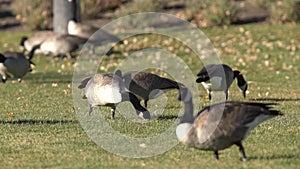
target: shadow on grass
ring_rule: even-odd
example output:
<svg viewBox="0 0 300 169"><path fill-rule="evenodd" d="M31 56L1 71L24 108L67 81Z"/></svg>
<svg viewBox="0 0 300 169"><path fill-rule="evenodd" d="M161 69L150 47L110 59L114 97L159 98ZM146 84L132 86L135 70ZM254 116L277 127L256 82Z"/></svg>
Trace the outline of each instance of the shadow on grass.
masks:
<svg viewBox="0 0 300 169"><path fill-rule="evenodd" d="M178 116L172 115L167 115L163 116L159 116L158 119L159 120L173 120L178 118Z"/></svg>
<svg viewBox="0 0 300 169"><path fill-rule="evenodd" d="M13 124L20 125L24 124L33 125L50 124L74 124L78 123L77 121L73 120L42 120L26 119L22 119L18 120L0 120L0 124Z"/></svg>
<svg viewBox="0 0 300 169"><path fill-rule="evenodd" d="M277 102L292 101L300 101L300 98L258 98L254 100L259 101L270 101Z"/></svg>
<svg viewBox="0 0 300 169"><path fill-rule="evenodd" d="M287 155L279 155L265 156L259 157L255 156L253 157L249 157L248 160L269 160L284 159L300 159L300 155L291 154L289 155L285 154Z"/></svg>

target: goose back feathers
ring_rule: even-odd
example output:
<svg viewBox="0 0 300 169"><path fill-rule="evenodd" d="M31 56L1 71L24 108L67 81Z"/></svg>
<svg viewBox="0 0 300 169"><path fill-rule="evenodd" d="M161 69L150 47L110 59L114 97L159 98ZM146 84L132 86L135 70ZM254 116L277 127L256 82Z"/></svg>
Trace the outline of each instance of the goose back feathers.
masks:
<svg viewBox="0 0 300 169"><path fill-rule="evenodd" d="M233 145L237 145L243 156L243 160L246 160L246 154L242 142L257 125L264 121L282 114L281 112L273 109L273 104L245 102L223 102L206 107L202 110L194 117L192 116L193 108L192 100L191 98L183 100L185 108L184 115L181 117L180 122L176 129L176 135L181 142L197 149L204 150L213 151L216 159L220 158L217 151L225 149ZM181 92L183 95L187 95L185 93Z"/></svg>

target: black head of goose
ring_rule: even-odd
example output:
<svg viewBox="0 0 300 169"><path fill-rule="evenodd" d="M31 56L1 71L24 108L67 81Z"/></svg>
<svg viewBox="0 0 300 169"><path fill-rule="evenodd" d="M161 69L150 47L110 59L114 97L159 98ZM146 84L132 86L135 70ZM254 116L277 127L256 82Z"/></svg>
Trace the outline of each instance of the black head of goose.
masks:
<svg viewBox="0 0 300 169"><path fill-rule="evenodd" d="M177 82L170 79L158 76L158 75L146 72L142 72L132 71L133 72L128 72L123 74L123 79L125 83L125 87L139 98L139 100L144 100L144 106L147 107L147 103L150 99L154 99L165 93L163 92L172 89L179 89L185 85L182 84Z"/></svg>
<svg viewBox="0 0 300 169"><path fill-rule="evenodd" d="M6 51L1 54L0 55L0 73L2 77L2 81L4 84L7 79L7 77L14 77L18 78L18 81L21 82L23 77L24 76L33 69L31 69L31 66L35 64L30 60L33 58L35 50L39 48L41 46L38 45L34 46L28 55L27 59L26 57L23 53L19 52Z"/></svg>
<svg viewBox="0 0 300 169"><path fill-rule="evenodd" d="M181 90L181 99L184 103L184 113L180 120L180 124L176 127L176 134L179 141L192 147L202 150L213 151L216 159L219 159L218 151L228 148L233 145L237 145L245 161L247 157L242 142L255 127L264 121L282 114L282 113L276 110L272 110L272 104L245 102L223 102L209 106L200 111L194 118L193 115L193 106L191 94L190 95L188 89L184 90Z"/></svg>
<svg viewBox="0 0 300 169"><path fill-rule="evenodd" d="M244 78L240 71L236 70L233 71L232 68L225 64L208 64L200 70L200 71L197 75L198 77L196 81L197 83L201 83L203 86L207 91L210 100L211 98L211 91L224 91L226 96L226 99L228 99L228 90L236 77L237 79L237 83L239 88L242 90L244 98L246 97L246 92L248 87L247 83ZM211 83L206 83L209 79Z"/></svg>
<svg viewBox="0 0 300 169"><path fill-rule="evenodd" d="M114 119L115 112L116 106L119 102L130 101L136 110L138 116L144 119L150 119L150 113L145 108L141 106L139 101L136 96L129 92L125 91L125 87L124 83L121 78L122 74L119 70L114 74L95 74L94 76L84 79L78 87L80 89L85 89L85 94L84 98L87 98L90 106L89 113L90 114L95 106L107 106L111 107L111 118Z"/></svg>

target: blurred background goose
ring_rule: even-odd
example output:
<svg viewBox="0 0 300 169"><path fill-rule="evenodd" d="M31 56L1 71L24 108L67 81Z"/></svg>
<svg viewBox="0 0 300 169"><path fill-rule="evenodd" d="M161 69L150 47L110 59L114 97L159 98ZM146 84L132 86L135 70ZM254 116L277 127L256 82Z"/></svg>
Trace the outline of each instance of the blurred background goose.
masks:
<svg viewBox="0 0 300 169"><path fill-rule="evenodd" d="M247 158L242 142L257 125L266 120L283 114L276 110L272 110L272 104L244 102L225 102L212 105L203 109L193 118L193 108L192 97L189 90L185 88L186 89L181 90L181 99L184 103L184 114L180 119L180 123L176 129L176 134L179 141L192 147L202 150L213 151L216 159L219 159L218 151L228 148L233 145L237 145L243 157L244 162Z"/></svg>
<svg viewBox="0 0 300 169"><path fill-rule="evenodd" d="M69 20L68 25L68 34L73 35L75 35L84 38L89 39L91 43L98 45L101 45L109 43L118 42L121 40L116 36L109 33L104 30L93 26L75 22L74 20Z"/></svg>
<svg viewBox="0 0 300 169"><path fill-rule="evenodd" d="M32 48L27 57L23 54L24 53L18 52L6 51L1 54L0 55L0 73L2 77L2 81L4 84L7 79L7 77L14 77L18 78L18 82L21 82L23 77L24 76L33 69L31 69L31 66L35 64L30 60L33 58L35 50L36 50L41 46L37 45Z"/></svg>
<svg viewBox="0 0 300 169"><path fill-rule="evenodd" d="M237 83L239 88L242 90L244 98L246 97L246 92L248 87L247 83L244 78L240 71L236 70L233 71L232 68L225 64L208 64L200 70L200 71L197 75L198 77L196 81L197 83L201 83L206 90L208 94L209 99L211 99L211 92L214 91L224 91L225 95L226 95L226 99L228 99L228 90L236 77L237 79ZM211 83L204 83L208 81L209 79Z"/></svg>
<svg viewBox="0 0 300 169"><path fill-rule="evenodd" d="M150 99L154 99L165 93L163 92L172 89L179 89L185 85L182 84L177 82L170 79L158 76L158 75L146 72L142 72L132 71L133 72L128 72L123 74L123 79L125 83L125 87L131 92L137 96L139 100L144 100L144 106L147 107L147 103Z"/></svg>
<svg viewBox="0 0 300 169"><path fill-rule="evenodd" d="M72 35L60 34L61 35L49 37L44 40L41 44L40 48L41 52L47 55L58 56L66 56L69 58L73 58L72 53L78 50L83 46L86 41L86 39Z"/></svg>
<svg viewBox="0 0 300 169"><path fill-rule="evenodd" d="M31 51L34 46L42 44L42 42L46 39L50 37L57 36L61 35L60 34L52 31L40 31L35 33L29 37L25 36L22 37L20 43L20 47L22 48L23 52L27 51ZM36 50L36 53L41 53L40 49Z"/></svg>
<svg viewBox="0 0 300 169"><path fill-rule="evenodd" d="M41 31L33 34L32 36L28 37L22 37L20 44L20 45L23 49L24 53L26 51L30 51L34 45L40 45L40 47L37 51L37 53L42 53L47 55L58 56L66 56L70 59L72 57L71 53L79 49L84 45L87 40L88 39L72 35L58 33L50 31Z"/></svg>
<svg viewBox="0 0 300 169"><path fill-rule="evenodd" d="M84 79L78 87L80 89L84 88L85 92L84 98L87 98L90 106L89 113L90 114L95 106L107 106L111 107L111 119L114 119L115 112L116 106L119 102L130 101L136 110L138 116L144 119L150 119L150 113L145 108L141 106L139 101L136 96L129 92L125 91L125 86L121 78L122 74L119 70L114 74L95 74L94 76Z"/></svg>

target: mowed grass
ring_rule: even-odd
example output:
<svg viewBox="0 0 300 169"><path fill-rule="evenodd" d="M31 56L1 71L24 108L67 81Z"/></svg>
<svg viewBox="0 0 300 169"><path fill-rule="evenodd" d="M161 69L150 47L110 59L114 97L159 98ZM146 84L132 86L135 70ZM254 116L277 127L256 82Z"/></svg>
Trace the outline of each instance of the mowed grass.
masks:
<svg viewBox="0 0 300 169"><path fill-rule="evenodd" d="M254 24L224 28L215 28L203 30L217 50L222 61L241 71L249 83L249 92L247 98L243 99L241 93L234 82L231 88L229 96L230 100L252 101L278 103L275 108L283 112L284 116L272 119L258 126L243 143L249 159L246 163L239 160L241 156L236 145L220 152L220 161L215 160L212 152L201 151L179 144L165 153L150 158L132 158L122 157L103 150L92 141L82 128L78 120L73 106L72 93L72 78L74 61L66 60L54 60L39 54L33 60L37 65L34 73L26 75L22 84L17 83L11 79L5 84L0 84L0 145L0 160L1 168L273 168L298 168L300 164L300 86L300 38L299 25L258 25ZM115 121L109 120L109 108L100 108L108 112L102 115L113 128L127 135L137 137L145 137L159 134L176 122L180 103L176 101L177 91L171 91L166 95L169 97L166 109L161 118L144 124L130 122L117 113ZM0 32L1 51L12 49L18 49L18 42L23 33ZM201 108L210 104L205 97L206 93L199 84ZM178 50L173 51L185 60L195 56L191 52ZM194 75L201 69L202 65L195 62L189 62ZM122 60L123 56L116 54L112 58ZM114 63L109 58L107 63ZM107 71L113 71L112 67Z"/></svg>

